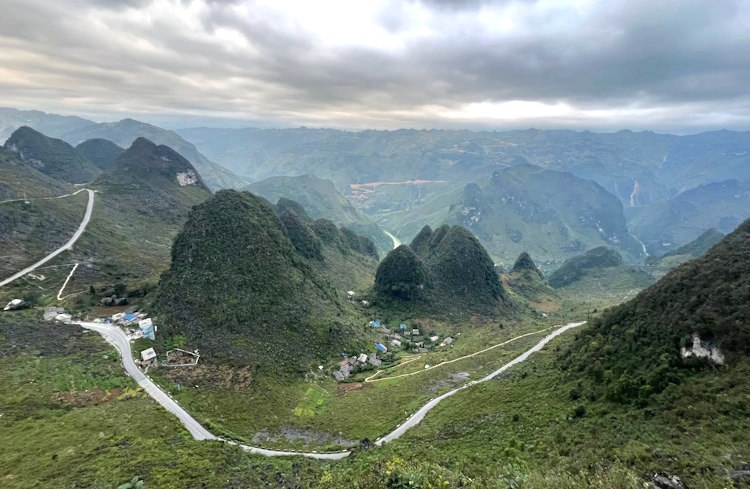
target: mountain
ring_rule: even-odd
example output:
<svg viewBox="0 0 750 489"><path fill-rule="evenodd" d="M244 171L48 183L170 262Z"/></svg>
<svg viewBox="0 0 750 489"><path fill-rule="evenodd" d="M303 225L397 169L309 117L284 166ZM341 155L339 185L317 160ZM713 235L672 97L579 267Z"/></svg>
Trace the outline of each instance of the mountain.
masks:
<svg viewBox="0 0 750 489"><path fill-rule="evenodd" d="M381 253L386 253L393 248L393 242L377 225L369 216L355 207L342 195L338 192L330 180L321 179L311 174L294 177L274 177L250 184L245 189L251 192L260 195L272 202L276 202L281 198L293 199L301 205L311 217L315 219L324 218L329 219L339 225L347 227L356 233L367 237L375 243Z"/></svg>
<svg viewBox="0 0 750 489"><path fill-rule="evenodd" d="M264 371L279 372L305 371L310 363L319 361L339 352L356 338L345 314L347 306L312 262L320 257L294 247L301 237L308 240L315 238L307 229L303 235L290 239L289 220L279 218L274 207L264 199L249 193L225 190L219 192L207 201L193 208L183 229L174 241L170 268L160 280L154 305L164 326L160 331L167 336L183 335L200 348L202 355L211 362L230 361L236 365L257 365ZM325 239L318 236L322 248L328 246ZM298 227L305 221L298 219Z"/></svg>
<svg viewBox="0 0 750 489"><path fill-rule="evenodd" d="M35 169L20 159L18 154L0 147L0 201L6 200L55 196L69 193L73 191L73 186L65 182L53 178Z"/></svg>
<svg viewBox="0 0 750 489"><path fill-rule="evenodd" d="M27 126L22 126L12 134L5 144L5 149L17 154L20 159L33 168L55 179L70 183L84 183L89 181L99 174L99 170L96 166L63 140L51 138Z"/></svg>
<svg viewBox="0 0 750 489"><path fill-rule="evenodd" d="M583 254L566 260L564 264L550 275L548 281L553 288L562 288L578 282L590 281L595 283L602 289L614 289L618 287L635 288L641 288L653 284L653 278L646 272L627 265L620 254L613 249L601 246L590 250Z"/></svg>
<svg viewBox="0 0 750 489"><path fill-rule="evenodd" d="M183 220L191 206L202 202L209 196L210 191L198 173L188 160L172 149L164 145L158 145L144 138L137 138L125 152L121 154L95 182L102 192L146 216L156 215L169 222L175 223Z"/></svg>
<svg viewBox="0 0 750 489"><path fill-rule="evenodd" d="M98 138L86 140L75 147L78 152L101 169L105 169L111 165L125 150L109 140Z"/></svg>
<svg viewBox="0 0 750 489"><path fill-rule="evenodd" d="M648 257L646 261L646 266L650 268L670 269L689 260L702 256L713 246L720 241L725 235L715 229L711 228L692 241L659 257L653 256Z"/></svg>
<svg viewBox="0 0 750 489"><path fill-rule="evenodd" d="M658 393L707 365L730 364L746 358L750 351L750 299L750 220L747 220L700 258L684 263L630 301L607 311L589 327L581 332L569 350L568 364L589 373L610 399L644 405L654 393Z"/></svg>
<svg viewBox="0 0 750 489"><path fill-rule="evenodd" d="M298 175L314 171L319 177L331 179L342 192L351 184L413 180L445 180L465 184L513 164L519 158L546 169L569 172L581 178L594 180L628 206L636 207L660 200L690 187L732 178L750 179L750 132L722 131L680 136L623 130L613 133L596 133L588 131L550 130L479 131L451 130L340 131L329 129L296 128L290 129L228 129L194 128L178 130L181 135L195 144L211 158L240 174L256 180L278 175Z"/></svg>
<svg viewBox="0 0 750 489"><path fill-rule="evenodd" d="M124 119L118 122L93 124L64 133L62 138L72 144L77 145L89 139L106 139L122 147L129 147L138 137L144 137L155 143L168 146L176 151L192 163L211 190L222 188L238 188L243 186L247 183L225 168L211 161L198 151L194 145L184 140L176 133L156 126L131 119Z"/></svg>
<svg viewBox="0 0 750 489"><path fill-rule="evenodd" d="M723 233L730 233L745 219L750 216L750 179L744 180L732 179L698 186L680 193L669 199L652 205L632 210L629 220L630 230L641 239L651 254L659 255L692 241L707 229L714 228Z"/></svg>
<svg viewBox="0 0 750 489"><path fill-rule="evenodd" d="M538 268L528 253L524 252L519 255L511 270L503 275L504 285L507 284L513 292L520 294L532 306L537 305L541 306L548 305L554 308L556 304L554 301L555 297L555 292L547 283L542 273Z"/></svg>
<svg viewBox="0 0 750 489"><path fill-rule="evenodd" d="M74 116L64 116L53 114L48 114L40 111L32 110L20 110L12 108L0 108L0 142L4 142L14 131L23 126L31 127L38 131L51 137L59 137L66 133L95 123L93 121Z"/></svg>
<svg viewBox="0 0 750 489"><path fill-rule="evenodd" d="M543 278L543 275L527 252L522 252L518 257L515 262L510 272L518 273L529 272L533 274L536 274L539 278Z"/></svg>
<svg viewBox="0 0 750 489"><path fill-rule="evenodd" d="M387 301L392 300L428 304L435 310L451 310L492 312L501 304L505 294L492 261L486 251L475 237L467 230L459 226L450 227L446 225L433 231L428 225L421 231L411 245L402 245L390 252L380 264L376 272L375 289L379 296Z"/></svg>
<svg viewBox="0 0 750 489"><path fill-rule="evenodd" d="M434 197L422 205L397 216L390 215L392 224L401 235L413 235L425 221L430 225L457 224L468 228L476 235L492 256L502 263L509 263L524 251L535 255L542 270L550 270L566 259L589 248L602 245L615 246L634 259L640 258L643 254L640 244L628 233L622 206L618 199L593 181L581 179L571 174L547 170L528 164L520 164L498 172L480 182L466 185L462 190L439 197Z"/></svg>

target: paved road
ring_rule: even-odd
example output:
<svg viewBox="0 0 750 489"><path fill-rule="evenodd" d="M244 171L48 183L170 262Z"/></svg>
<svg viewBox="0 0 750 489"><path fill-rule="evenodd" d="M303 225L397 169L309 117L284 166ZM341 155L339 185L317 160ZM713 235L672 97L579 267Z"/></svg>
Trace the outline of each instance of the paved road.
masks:
<svg viewBox="0 0 750 489"><path fill-rule="evenodd" d="M133 360L129 341L123 330L116 326L98 323L78 322L79 326L98 332L117 349L122 359L123 366L129 375L154 399L168 411L175 414L196 440L220 440L233 445L239 446L248 452L266 456L302 456L324 460L337 460L347 457L352 452L346 451L331 453L303 452L271 450L251 446L217 437L208 431L175 401L150 379L140 371ZM531 354L540 350L551 340L568 330L580 326L586 322L568 324L556 330L544 338L533 347L492 373L477 381L473 381L446 393L430 401L421 408L393 431L376 441L376 445L381 445L399 438L409 429L420 423L427 413L441 401L473 385L490 380L511 367L526 360Z"/></svg>
<svg viewBox="0 0 750 489"><path fill-rule="evenodd" d="M133 360L132 353L129 340L123 330L116 326L99 323L85 322L77 322L80 326L99 333L118 350L121 357L123 366L128 374L135 380L140 387L169 412L175 415L196 440L220 440L238 446L251 453L267 456L302 456L319 459L332 460L340 459L350 455L349 451L332 453L299 452L271 450L246 445L220 438L212 434L140 370Z"/></svg>
<svg viewBox="0 0 750 489"><path fill-rule="evenodd" d="M88 192L88 204L82 221L72 238L64 245L43 258L39 261L8 278L0 282L0 287L8 284L32 271L51 260L63 252L72 248L73 244L78 240L86 228L90 220L92 214L95 196L94 191L87 189L82 189L75 193L85 190Z"/></svg>
<svg viewBox="0 0 750 489"><path fill-rule="evenodd" d="M515 365L524 361L533 353L542 349L549 341L570 329L578 327L586 322L578 322L576 323L570 323L556 330L544 338L533 347L495 371L477 381L470 382L458 388L452 390L430 401L421 408L405 422L390 433L379 439L374 444L381 445L399 438L408 430L420 423L427 413L437 405L441 401L473 385L488 381Z"/></svg>

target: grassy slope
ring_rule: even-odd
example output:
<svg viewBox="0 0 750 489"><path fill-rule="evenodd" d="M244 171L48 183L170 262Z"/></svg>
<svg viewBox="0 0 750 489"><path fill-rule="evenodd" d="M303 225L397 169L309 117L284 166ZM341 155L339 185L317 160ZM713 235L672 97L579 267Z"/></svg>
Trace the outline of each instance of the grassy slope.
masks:
<svg viewBox="0 0 750 489"><path fill-rule="evenodd" d="M309 460L271 459L247 455L239 449L216 442L195 442L175 418L137 390L134 383L122 370L114 350L97 335L74 327L40 323L33 319L15 313L0 316L0 368L4 379L0 387L0 486L11 489L32 487L45 488L73 487L112 488L138 475L152 488L217 487L260 487L272 484L296 487L307 487L318 478L319 464Z"/></svg>
<svg viewBox="0 0 750 489"><path fill-rule="evenodd" d="M750 366L746 360L723 372L705 371L661 397L652 409L636 411L599 399L588 398L593 386L559 372L556 361L558 345L569 342L571 337L563 337L499 379L468 390L446 400L427 416L422 425L383 450L359 455L351 465L336 467L332 475L332 488L348 480L358 479L361 487L398 487L413 478L415 487L436 487L441 479L450 481L450 488L462 481L470 487L574 488L581 487L620 488L641 488L644 480L657 470L680 474L690 488L730 487L729 474L750 457L750 450L743 437L750 424L746 406L746 395L735 387L745 382ZM580 417L574 413L579 406L584 406Z"/></svg>
<svg viewBox="0 0 750 489"><path fill-rule="evenodd" d="M14 199L30 198L47 197L66 194L73 190L73 186L65 182L56 180L34 169L19 159L18 155L0 147L0 201Z"/></svg>

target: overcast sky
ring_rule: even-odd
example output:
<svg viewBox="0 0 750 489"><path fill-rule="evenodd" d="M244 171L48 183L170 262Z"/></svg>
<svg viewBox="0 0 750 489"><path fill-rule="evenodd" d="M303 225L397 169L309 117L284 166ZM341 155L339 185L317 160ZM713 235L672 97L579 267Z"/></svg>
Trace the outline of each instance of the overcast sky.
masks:
<svg viewBox="0 0 750 489"><path fill-rule="evenodd" d="M750 129L750 1L570 0L429 1L219 0L0 0L0 105L111 120L130 116L175 127L210 123L215 125L324 126L345 128L452 127L483 128L550 127L601 130L628 128L686 132L718 128Z"/></svg>

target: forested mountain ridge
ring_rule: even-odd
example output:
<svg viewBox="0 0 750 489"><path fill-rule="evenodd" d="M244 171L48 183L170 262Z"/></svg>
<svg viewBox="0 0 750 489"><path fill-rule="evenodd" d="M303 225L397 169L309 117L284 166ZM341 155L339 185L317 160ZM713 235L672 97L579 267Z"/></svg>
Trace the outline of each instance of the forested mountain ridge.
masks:
<svg viewBox="0 0 750 489"><path fill-rule="evenodd" d="M622 402L647 403L650 396L661 391L703 365L735 362L737 356L747 356L750 351L750 220L747 220L708 251L704 256L681 265L630 301L607 311L588 328L584 329L570 349L568 356L568 364L586 372L599 382L609 397ZM708 359L699 349L707 352L718 351Z"/></svg>

